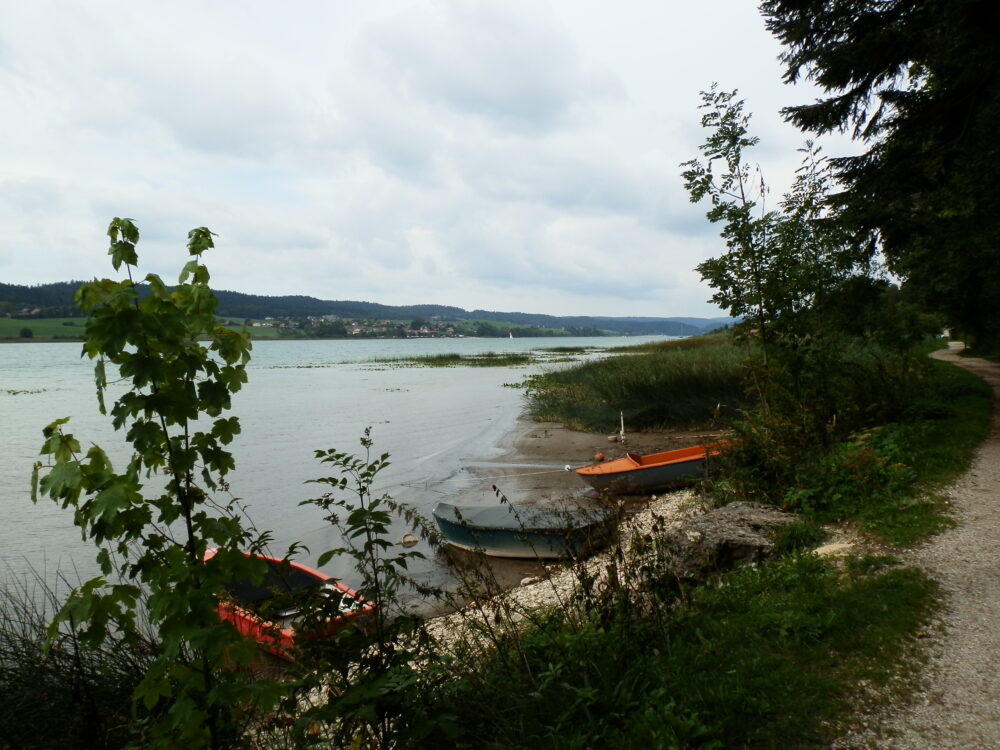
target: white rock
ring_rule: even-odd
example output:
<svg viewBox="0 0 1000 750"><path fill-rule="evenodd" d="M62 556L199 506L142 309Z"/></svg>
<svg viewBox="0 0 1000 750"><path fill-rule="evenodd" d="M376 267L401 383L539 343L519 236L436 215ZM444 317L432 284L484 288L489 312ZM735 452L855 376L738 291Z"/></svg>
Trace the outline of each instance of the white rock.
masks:
<svg viewBox="0 0 1000 750"><path fill-rule="evenodd" d="M845 557L850 554L853 547L853 543L846 542L844 543L836 543L825 545L814 550L815 554L824 557Z"/></svg>

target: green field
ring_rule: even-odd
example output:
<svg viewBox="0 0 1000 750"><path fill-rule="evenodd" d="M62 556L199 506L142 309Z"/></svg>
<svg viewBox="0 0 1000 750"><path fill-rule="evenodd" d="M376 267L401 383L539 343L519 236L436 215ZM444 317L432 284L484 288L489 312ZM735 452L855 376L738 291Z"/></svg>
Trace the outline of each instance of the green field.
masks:
<svg viewBox="0 0 1000 750"><path fill-rule="evenodd" d="M46 341L83 340L86 318L76 318L48 318L26 319L0 318L0 341ZM279 337L278 329L270 327L250 328L253 339L273 339ZM31 336L21 335L25 328L31 331Z"/></svg>
<svg viewBox="0 0 1000 750"><path fill-rule="evenodd" d="M22 341L39 340L43 341L62 340L82 340L84 332L85 318L49 318L27 319L0 318L0 341L18 340ZM23 335L30 331L31 335Z"/></svg>

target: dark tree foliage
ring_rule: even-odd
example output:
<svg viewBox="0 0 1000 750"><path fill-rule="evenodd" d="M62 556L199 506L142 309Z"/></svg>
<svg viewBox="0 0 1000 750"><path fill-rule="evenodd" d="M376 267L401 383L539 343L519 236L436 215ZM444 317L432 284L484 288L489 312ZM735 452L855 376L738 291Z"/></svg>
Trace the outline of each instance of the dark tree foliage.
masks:
<svg viewBox="0 0 1000 750"><path fill-rule="evenodd" d="M809 78L830 95L816 102L785 109L786 118L801 128L815 132L850 131L869 146L861 156L837 159L835 163L847 190L835 197L860 239L874 249L879 239L890 268L905 280L905 291L930 309L940 311L980 349L1000 350L1000 193L994 183L1000 168L1000 152L994 126L1000 119L1000 54L995 32L1000 25L1000 3L990 0L767 0L760 5L768 27L785 47L786 82Z"/></svg>
<svg viewBox="0 0 1000 750"><path fill-rule="evenodd" d="M49 317L78 317L83 315L73 302L73 295L83 281L71 281L29 286L0 283L0 314L18 318Z"/></svg>

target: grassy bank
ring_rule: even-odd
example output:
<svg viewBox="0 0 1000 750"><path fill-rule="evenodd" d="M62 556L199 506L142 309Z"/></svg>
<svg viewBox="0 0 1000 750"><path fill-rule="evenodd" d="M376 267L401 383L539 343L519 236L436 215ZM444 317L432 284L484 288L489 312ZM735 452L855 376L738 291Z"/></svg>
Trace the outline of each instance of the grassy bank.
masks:
<svg viewBox="0 0 1000 750"><path fill-rule="evenodd" d="M857 721L858 695L864 695L868 711L880 701L900 700L921 660L918 641L940 605L936 585L917 570L901 568L893 557L854 556L841 566L797 550L820 542L830 524L860 529L889 545L911 545L951 524L947 504L937 492L967 468L974 448L989 431L992 392L980 379L947 364L933 362L913 400L897 421L861 431L804 464L783 505L802 517L777 543L788 551L780 559L722 575L710 585L678 594L675 581L650 579L641 610L626 599L609 597L587 611L582 621L558 609L526 633L511 633L494 653L470 655L455 666L435 705L455 718L447 741L441 736L426 746L584 748L602 744L625 748L823 747ZM621 387L631 373L656 371L656 382L677 388L733 354L722 345L712 344L678 350L633 354L536 380L531 393L534 413L546 418L575 416L587 411L586 404L571 404L570 391L582 400ZM717 394L701 390L702 407ZM725 479L711 490L726 495Z"/></svg>
<svg viewBox="0 0 1000 750"><path fill-rule="evenodd" d="M608 610L599 605L581 621L558 611L522 636L510 635L495 652L446 664L458 674L448 679L427 710L447 712L449 732L423 739L424 747L489 748L730 748L741 747L784 748L823 747L848 724L857 685L863 680L875 694L899 675L899 665L912 659L915 638L935 608L935 586L915 571L890 567L889 561L871 558L852 561L844 572L812 555L791 554L776 562L727 574L710 587L699 588L679 607L669 595L647 602L644 613L621 605Z"/></svg>
<svg viewBox="0 0 1000 750"><path fill-rule="evenodd" d="M873 533L893 545L908 546L944 529L951 523L947 504L937 490L967 468L973 451L989 432L992 392L988 385L972 374L943 362L933 362L922 393L903 413L899 421L862 431L800 469L797 485L785 495L785 506L821 523L856 520L862 531Z"/></svg>
<svg viewBox="0 0 1000 750"><path fill-rule="evenodd" d="M69 632L52 644L47 637L47 629L68 587L64 581L53 587L35 574L15 579L9 574L0 587L0 737L4 748L125 748L130 738L131 695L151 661L152 643L130 645L110 642L100 648L85 647L75 633Z"/></svg>
<svg viewBox="0 0 1000 750"><path fill-rule="evenodd" d="M615 356L568 369L534 376L528 380L529 412L534 418L545 421L557 421L583 430L608 431L617 429L622 415L628 429L637 430L676 427L724 426L748 401L742 384L744 351L724 336L707 336L619 350Z"/></svg>

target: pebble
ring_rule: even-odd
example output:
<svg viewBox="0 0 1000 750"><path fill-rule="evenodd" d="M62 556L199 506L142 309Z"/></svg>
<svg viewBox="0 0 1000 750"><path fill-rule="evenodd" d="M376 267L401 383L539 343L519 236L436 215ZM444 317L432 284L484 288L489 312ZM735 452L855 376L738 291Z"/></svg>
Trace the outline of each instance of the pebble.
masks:
<svg viewBox="0 0 1000 750"><path fill-rule="evenodd" d="M568 601L577 590L580 571L571 566L553 565L546 567L546 575L522 580L520 586L485 601L479 601L456 612L434 618L427 622L428 633L444 647L470 641L487 642L483 631L492 627L488 621L499 613L505 613L508 621L520 620L526 614ZM620 531L623 549L627 560L638 541L655 528L679 528L688 520L705 512L701 502L692 490L684 490L652 498L643 510L623 522ZM614 561L613 555L607 550L582 562L583 569L594 578L598 587L606 578L608 569ZM621 576L631 566L618 564L617 569Z"/></svg>

